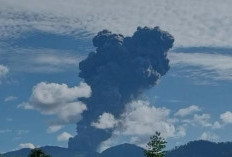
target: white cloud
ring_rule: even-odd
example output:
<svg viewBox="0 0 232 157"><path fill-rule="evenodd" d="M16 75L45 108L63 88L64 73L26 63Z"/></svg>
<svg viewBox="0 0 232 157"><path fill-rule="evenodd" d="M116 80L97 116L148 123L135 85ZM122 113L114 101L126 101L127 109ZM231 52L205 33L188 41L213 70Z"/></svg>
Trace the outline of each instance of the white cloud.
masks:
<svg viewBox="0 0 232 157"><path fill-rule="evenodd" d="M64 126L60 125L52 125L48 127L47 132L48 133L53 133L58 131L62 129Z"/></svg>
<svg viewBox="0 0 232 157"><path fill-rule="evenodd" d="M198 67L201 69L197 70L189 70L192 75L192 77L198 77L196 78L203 77L212 80L232 80L232 55L227 55L208 53L175 53L173 52L168 54L171 61L171 64L176 67L181 67L179 68L183 69L183 67Z"/></svg>
<svg viewBox="0 0 232 157"><path fill-rule="evenodd" d="M198 115L200 114L195 114L194 117L193 121L196 123L197 123L204 127L210 127L211 125L211 123L209 121L211 117L209 114L204 114Z"/></svg>
<svg viewBox="0 0 232 157"><path fill-rule="evenodd" d="M231 26L232 20L228 15L232 14L231 7L232 3L231 0L224 0L223 3L219 0L211 0L210 2L205 0L184 0L177 0L173 1L167 0L145 0L147 1L139 0L128 1L120 0L68 0L64 1L60 0L49 0L51 1L42 0L38 1L34 0L13 0L11 1L0 1L0 8L1 12L0 23L0 38L4 37L15 36L19 33L31 30L39 30L49 32L64 34L75 34L77 30L85 30L96 33L96 32L105 28L108 28L115 32L119 32L125 34L131 34L137 26L142 25L153 26L158 25L172 33L176 39L176 45L194 46L199 45L231 46L232 40L230 37L232 33Z"/></svg>
<svg viewBox="0 0 232 157"><path fill-rule="evenodd" d="M68 138L74 137L72 135L66 132L63 132L63 133L57 136L57 141L64 142L64 141L68 141L70 139Z"/></svg>
<svg viewBox="0 0 232 157"><path fill-rule="evenodd" d="M9 73L9 69L5 66L0 64L0 83L1 85L1 80Z"/></svg>
<svg viewBox="0 0 232 157"><path fill-rule="evenodd" d="M9 117L7 117L6 120L8 122L12 122L13 120L13 118Z"/></svg>
<svg viewBox="0 0 232 157"><path fill-rule="evenodd" d="M165 108L157 108L153 106L148 102L139 100L140 101L134 101L128 104L124 112L118 120L117 118L118 124L114 129L113 134L111 138L103 142L100 147L99 151L105 150L105 149L118 144L123 143L132 143L144 147L148 141L150 136L154 134L156 131L161 132L162 136L165 138L173 137L177 138L182 137L186 135L186 129L182 126L175 126L176 119L171 117L169 109Z"/></svg>
<svg viewBox="0 0 232 157"><path fill-rule="evenodd" d="M174 136L175 132L175 128L171 121L170 120L170 110L165 108L157 108L153 106L151 106L148 102L144 101L137 101L130 103L127 107L125 112L122 116L122 122L123 130L122 134L129 135L152 135L156 131L162 132L162 136L166 137L170 137Z"/></svg>
<svg viewBox="0 0 232 157"><path fill-rule="evenodd" d="M216 121L212 124L212 129L219 129L223 127L223 126L220 122Z"/></svg>
<svg viewBox="0 0 232 157"><path fill-rule="evenodd" d="M186 108L179 109L175 114L175 116L185 117L186 116L193 114L195 112L201 111L201 109L197 106L193 105L191 106L190 106Z"/></svg>
<svg viewBox="0 0 232 157"><path fill-rule="evenodd" d="M30 130L17 130L17 134L19 135L26 134L30 132Z"/></svg>
<svg viewBox="0 0 232 157"><path fill-rule="evenodd" d="M40 83L33 87L31 97L30 95L29 101L18 105L18 107L26 109L33 109L37 110L41 113L47 115L55 115L59 118L58 119L54 121L52 125L60 125L79 122L78 121L83 117L81 115L83 111L87 110L87 109L86 105L76 99L83 97L89 97L91 94L91 90L89 86L85 83L80 83L80 85L78 86L72 87L70 88L65 84L50 83L42 82Z"/></svg>
<svg viewBox="0 0 232 157"><path fill-rule="evenodd" d="M34 149L36 147L31 143L21 143L23 144L19 144L17 148L17 149L21 149L26 148Z"/></svg>
<svg viewBox="0 0 232 157"><path fill-rule="evenodd" d="M186 135L186 127L184 126L179 126L178 128L177 126L176 136L179 137L185 137Z"/></svg>
<svg viewBox="0 0 232 157"><path fill-rule="evenodd" d="M4 130L0 130L0 134L11 133L13 131L9 129L2 129Z"/></svg>
<svg viewBox="0 0 232 157"><path fill-rule="evenodd" d="M6 46L2 46L4 47L0 47L0 49L2 49L5 51L2 53L0 53L0 62L7 62L7 66L11 69L12 72L36 73L54 73L61 72L74 71L78 68L78 64L83 57L79 54L73 51L66 50L48 49L37 48L33 49L18 48L14 48ZM0 75L1 73L1 66L0 68ZM26 60L24 59L27 58ZM0 77L1 79L1 74Z"/></svg>
<svg viewBox="0 0 232 157"><path fill-rule="evenodd" d="M232 124L232 112L228 111L224 113L223 112L220 116L220 119L225 123Z"/></svg>
<svg viewBox="0 0 232 157"><path fill-rule="evenodd" d="M217 121L212 122L210 121L211 119L211 115L209 114L204 113L202 114L194 114L193 119L186 119L181 122L188 124L189 124L193 126L198 126L214 129L219 129L223 127L223 125Z"/></svg>
<svg viewBox="0 0 232 157"><path fill-rule="evenodd" d="M215 134L210 132L203 132L201 136L198 138L202 140L212 141L216 141L220 138Z"/></svg>
<svg viewBox="0 0 232 157"><path fill-rule="evenodd" d="M77 64L77 59L76 61L74 57L73 59L70 55L70 57L66 57L66 59L63 55L64 58L58 57L60 56L46 55L45 54L43 55L43 54L34 59L35 62L41 64L59 65L64 65L68 64L73 65Z"/></svg>
<svg viewBox="0 0 232 157"><path fill-rule="evenodd" d="M103 113L103 114L99 116L99 118L97 122L92 122L91 126L92 126L99 129L111 129L115 127L115 124L116 126L118 122L119 121L115 120L114 115L113 115L109 113Z"/></svg>
<svg viewBox="0 0 232 157"><path fill-rule="evenodd" d="M192 106L185 108L179 109L177 113L171 114L170 110L166 108L159 108L152 106L149 102L140 100L138 101L134 101L128 104L127 104L126 108L124 112L119 119L115 119L119 122L115 127L113 132L113 136L107 140L101 143L100 148L99 146L99 151L102 151L110 147L123 143L130 143L138 145L145 148L147 142L149 141L149 137L153 135L156 131L160 132L163 137L167 139L172 138L176 138L174 139L181 138L187 136L187 129L194 128L194 129L199 128L206 128L211 130L218 129L222 128L223 126L220 121L211 121L211 115L206 113L198 114L194 113L202 110L197 106ZM218 138L216 135L209 132L205 132L198 138L206 140L217 140ZM188 120L183 118L188 115L192 115Z"/></svg>
<svg viewBox="0 0 232 157"><path fill-rule="evenodd" d="M8 96L10 97L6 97L4 100L4 102L7 102L17 100L18 98L14 96Z"/></svg>

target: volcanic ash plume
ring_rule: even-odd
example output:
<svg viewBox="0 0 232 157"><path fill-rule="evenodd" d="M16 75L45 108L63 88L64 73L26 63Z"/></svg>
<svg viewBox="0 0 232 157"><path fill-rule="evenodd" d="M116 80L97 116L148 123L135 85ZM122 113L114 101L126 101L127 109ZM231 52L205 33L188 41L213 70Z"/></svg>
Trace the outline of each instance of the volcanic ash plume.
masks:
<svg viewBox="0 0 232 157"><path fill-rule="evenodd" d="M92 89L92 97L80 100L87 104L88 110L83 115L83 120L77 124L77 131L78 135L69 140L69 148L81 151L95 151L100 143L111 137L113 127L104 128L102 127L95 127L92 123L97 121L101 115L105 115L107 118L106 113L112 115L117 119L123 111L126 104L133 100L137 99L140 94L146 89L153 87L157 82L161 76L165 75L169 69L169 61L167 57L167 51L173 46L174 38L167 32L163 31L158 27L153 28L143 27L145 28L138 27L137 30L132 37L125 37L120 34L112 34L109 30L104 30L98 33L93 39L93 44L96 48L96 52L91 52L86 59L79 63L80 72L79 75Z"/></svg>

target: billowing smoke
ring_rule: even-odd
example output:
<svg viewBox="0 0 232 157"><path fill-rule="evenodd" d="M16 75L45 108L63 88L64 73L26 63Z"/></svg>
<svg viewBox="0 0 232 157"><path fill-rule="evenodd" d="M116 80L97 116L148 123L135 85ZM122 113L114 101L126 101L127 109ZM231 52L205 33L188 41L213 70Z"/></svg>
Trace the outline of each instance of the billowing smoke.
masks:
<svg viewBox="0 0 232 157"><path fill-rule="evenodd" d="M106 115L105 113L111 114L117 119L123 111L126 104L133 100L137 99L140 94L145 90L150 88L156 85L161 76L165 75L169 69L169 61L167 57L167 51L173 46L174 38L167 32L162 30L158 27L153 28L143 27L145 28L138 27L137 30L132 37L125 37L120 34L112 34L109 30L104 30L98 33L93 39L93 44L96 48L96 52L91 52L86 59L79 63L80 72L79 76L92 88L92 94L90 98L85 98L80 100L87 104L88 108L83 115L83 120L77 124L77 131L78 135L69 140L69 148L84 151L96 150L97 146L111 136L113 128L111 127L105 129L94 127L93 122L97 121L101 115Z"/></svg>

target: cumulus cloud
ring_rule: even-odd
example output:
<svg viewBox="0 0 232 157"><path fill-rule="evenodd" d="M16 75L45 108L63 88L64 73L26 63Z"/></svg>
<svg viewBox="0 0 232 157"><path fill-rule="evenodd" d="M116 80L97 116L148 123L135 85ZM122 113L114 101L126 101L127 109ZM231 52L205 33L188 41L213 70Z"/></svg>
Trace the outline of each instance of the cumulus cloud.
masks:
<svg viewBox="0 0 232 157"><path fill-rule="evenodd" d="M201 111L201 109L197 106L193 105L191 106L190 106L186 108L179 109L175 114L175 116L185 117L186 116L193 114L195 112Z"/></svg>
<svg viewBox="0 0 232 157"><path fill-rule="evenodd" d="M165 138L176 137L174 138L180 137L184 137L186 134L186 130L184 126L178 125L176 123L176 119L170 115L170 109L164 108L157 108L146 101L138 100L139 101L134 101L128 104L124 112L119 119L118 118L119 123L116 127L113 132L113 136L109 139L101 143L99 150L100 151L112 146L122 143L132 143L144 147L148 141L150 136L154 134L156 131L161 132L163 137Z"/></svg>
<svg viewBox="0 0 232 157"><path fill-rule="evenodd" d="M91 95L91 91L90 87L86 84L81 82L79 86L72 87L70 88L65 84L63 84L51 83L42 82L33 87L31 96L30 97L28 101L18 105L18 107L26 109L33 109L37 110L41 113L47 115L56 115L59 119L54 121L53 128L50 128L50 132L58 129L57 126L55 130L54 125L59 125L78 122L82 117L81 115L83 111L87 110L87 109L86 105L79 101L78 102L78 98L86 98L90 96Z"/></svg>
<svg viewBox="0 0 232 157"><path fill-rule="evenodd" d="M16 36L18 33L34 29L44 31L63 34L77 34L77 29L95 33L104 28L110 28L115 32L119 32L125 34L132 34L134 29L139 25L144 25L151 26L158 25L170 32L176 37L176 44L188 46L205 45L230 46L232 42L230 35L232 32L231 27L232 19L227 16L232 14L231 8L232 2L229 0L225 0L222 4L221 0L211 0L210 3L208 1L196 0L195 1L189 0L177 0L173 1L165 0L145 0L147 1L139 0L128 1L120 0L88 0L84 1L80 0L69 0L65 1L59 0L49 0L51 1L42 0L38 1L34 0L19 0L17 1L1 1L0 4L1 15L0 20L0 26L1 38L12 36Z"/></svg>
<svg viewBox="0 0 232 157"><path fill-rule="evenodd" d="M213 133L209 132L203 132L201 136L198 138L202 140L213 141L217 141L219 138L219 136Z"/></svg>
<svg viewBox="0 0 232 157"><path fill-rule="evenodd" d="M228 124L232 124L232 112L228 111L226 111L226 112L221 114L220 117L220 118L224 123Z"/></svg>
<svg viewBox="0 0 232 157"><path fill-rule="evenodd" d="M9 70L6 66L0 64L0 83L1 85L1 80L8 74Z"/></svg>
<svg viewBox="0 0 232 157"><path fill-rule="evenodd" d="M23 144L19 144L17 148L18 149L28 148L33 149L35 148L34 144L30 143L21 143Z"/></svg>
<svg viewBox="0 0 232 157"><path fill-rule="evenodd" d="M194 117L194 122L198 123L202 126L206 127L210 127L211 125L211 123L209 123L209 119L212 117L208 114L204 114L198 115L200 114L195 114Z"/></svg>
<svg viewBox="0 0 232 157"><path fill-rule="evenodd" d="M57 141L62 142L70 140L68 139L72 137L73 137L70 133L66 132L63 132L63 133L57 136Z"/></svg>
<svg viewBox="0 0 232 157"><path fill-rule="evenodd" d="M113 117L115 116L109 113L103 113L103 114L99 116L99 118L97 122L92 122L91 126L92 124L92 126L97 128L100 129L110 129L115 127L115 125L119 122Z"/></svg>
<svg viewBox="0 0 232 157"><path fill-rule="evenodd" d="M204 114L194 114L193 119L186 119L182 121L185 123L187 123L194 126L198 126L214 129L218 129L222 128L223 125L218 121L211 122L211 115L206 113L202 113Z"/></svg>
<svg viewBox="0 0 232 157"><path fill-rule="evenodd" d="M223 127L223 123L222 125L219 121L214 121L216 122L212 123L212 129L219 129Z"/></svg>
<svg viewBox="0 0 232 157"><path fill-rule="evenodd" d="M128 105L125 112L122 116L122 123L123 127L122 134L129 135L152 135L156 131L162 132L162 136L167 137L171 137L174 135L175 131L175 127L170 120L170 110L165 108L157 108L153 106L150 105L149 102L143 101L134 101Z"/></svg>
<svg viewBox="0 0 232 157"><path fill-rule="evenodd" d="M169 109L165 108L158 108L152 105L147 101L138 100L127 104L126 108L124 112L117 121L118 121L118 125L114 129L112 137L105 141L101 143L100 148L99 146L99 151L102 151L112 146L117 145L123 143L130 143L138 145L142 147L145 147L148 141L150 136L154 134L156 131L161 132L162 136L167 139L172 138L181 138L187 136L187 129L192 128L206 128L209 130L213 130L222 128L223 124L219 121L211 121L211 114L204 113L194 114L194 112L199 112L202 110L196 106L191 106L186 108L182 108L178 110L178 117L176 113L172 114ZM209 131L202 134L199 139L215 141L220 138ZM188 119L184 119L188 115L193 115Z"/></svg>
<svg viewBox="0 0 232 157"><path fill-rule="evenodd" d="M177 129L176 133L176 137L185 137L186 135L186 126L182 125L184 126L178 126Z"/></svg>

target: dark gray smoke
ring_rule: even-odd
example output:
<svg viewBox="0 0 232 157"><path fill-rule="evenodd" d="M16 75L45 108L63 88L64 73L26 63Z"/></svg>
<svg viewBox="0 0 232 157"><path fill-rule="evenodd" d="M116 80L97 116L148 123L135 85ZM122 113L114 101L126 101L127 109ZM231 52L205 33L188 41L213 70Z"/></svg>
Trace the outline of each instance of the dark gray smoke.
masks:
<svg viewBox="0 0 232 157"><path fill-rule="evenodd" d="M84 112L83 119L77 126L77 131L78 135L69 140L69 148L81 151L94 151L100 143L110 137L112 133L112 129L103 130L94 128L91 124L92 122L97 120L99 116L105 112L111 113L118 118L124 109L125 104L135 99L146 89L148 89L156 85L158 79L162 76L166 74L169 69L169 61L167 57L167 51L173 46L174 38L167 32L163 31L158 27L153 28L143 27L145 28L138 27L137 30L132 37L125 37L120 34L112 34L109 30L104 30L98 33L93 39L93 44L96 48L96 52L91 52L86 59L79 63L80 72L79 76L84 79L87 84L92 88L92 96L87 99L82 99L82 101L86 103L88 107L88 111Z"/></svg>

